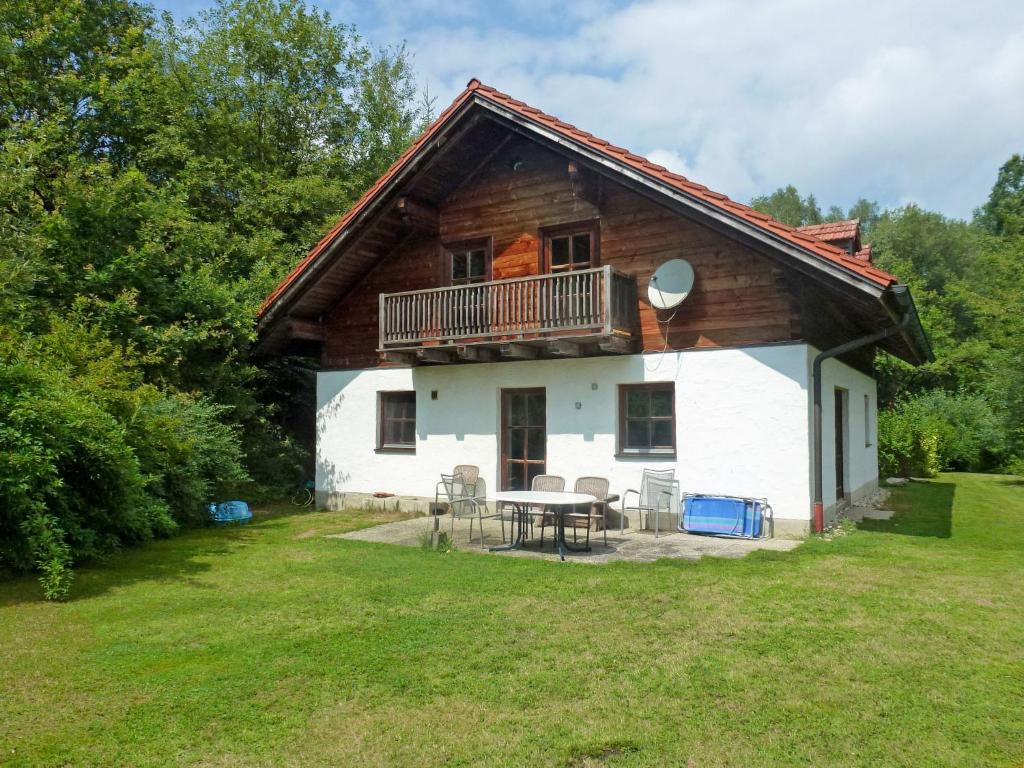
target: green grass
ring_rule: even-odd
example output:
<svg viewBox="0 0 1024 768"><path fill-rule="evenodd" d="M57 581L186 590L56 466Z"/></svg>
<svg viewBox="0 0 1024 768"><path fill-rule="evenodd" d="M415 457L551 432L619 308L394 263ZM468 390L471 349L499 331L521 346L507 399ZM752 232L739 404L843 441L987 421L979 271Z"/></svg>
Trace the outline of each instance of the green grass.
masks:
<svg viewBox="0 0 1024 768"><path fill-rule="evenodd" d="M273 514L243 528L198 531L133 551L79 572L68 604L45 604L31 578L0 584L0 760L16 765L501 765L890 766L1021 766L1024 753L1024 486L1005 477L949 475L896 491L897 517L829 541L813 540L791 553L758 553L741 560L595 566L392 547L322 537L373 522L359 513Z"/></svg>

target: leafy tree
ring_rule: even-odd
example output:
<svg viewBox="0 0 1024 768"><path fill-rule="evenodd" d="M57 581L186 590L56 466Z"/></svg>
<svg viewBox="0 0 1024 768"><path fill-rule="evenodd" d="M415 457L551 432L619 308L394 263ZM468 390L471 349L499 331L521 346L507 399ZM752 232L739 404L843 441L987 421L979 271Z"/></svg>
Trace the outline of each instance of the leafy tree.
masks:
<svg viewBox="0 0 1024 768"><path fill-rule="evenodd" d="M756 197L751 202L751 207L774 218L779 221L793 227L820 223L824 220L820 209L813 195L802 198L794 186L790 185L775 191L769 195Z"/></svg>
<svg viewBox="0 0 1024 768"><path fill-rule="evenodd" d="M863 242L870 242L873 236L875 228L881 217L882 213L880 206L877 202L868 200L865 198L860 198L848 209L845 219L858 219L860 223L861 234Z"/></svg>
<svg viewBox="0 0 1024 768"><path fill-rule="evenodd" d="M300 457L273 403L308 391L308 379L285 364L259 369L249 359L256 309L267 292L410 141L425 115L415 100L415 83L404 49L373 50L350 28L297 0L223 0L199 18L178 24L131 0L9 0L0 9L0 291L0 566L41 569L49 596L66 592L68 565L201 519L204 502L252 476L250 491L295 480Z"/></svg>
<svg viewBox="0 0 1024 768"><path fill-rule="evenodd" d="M975 212L975 219L979 225L992 234L1006 236L1024 236L1024 156L1015 153L999 170L997 180L986 203Z"/></svg>

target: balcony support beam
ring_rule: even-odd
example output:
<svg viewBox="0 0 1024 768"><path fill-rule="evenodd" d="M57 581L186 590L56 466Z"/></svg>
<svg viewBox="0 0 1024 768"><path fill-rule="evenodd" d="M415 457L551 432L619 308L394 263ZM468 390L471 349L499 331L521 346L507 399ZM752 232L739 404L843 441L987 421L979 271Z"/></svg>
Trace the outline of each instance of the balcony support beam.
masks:
<svg viewBox="0 0 1024 768"><path fill-rule="evenodd" d="M628 353L632 351L632 344L630 340L620 337L610 337L599 342L599 347L602 351L620 354Z"/></svg>
<svg viewBox="0 0 1024 768"><path fill-rule="evenodd" d="M416 353L409 351L385 351L381 353L382 359L386 362L400 365L413 366L419 363Z"/></svg>
<svg viewBox="0 0 1024 768"><path fill-rule="evenodd" d="M418 349L416 354L419 360L426 362L446 364L454 361L454 356L452 351L446 349L428 348Z"/></svg>
<svg viewBox="0 0 1024 768"><path fill-rule="evenodd" d="M553 354L564 357L579 357L584 355L585 351L583 345L574 341L562 340L555 340L551 342L550 349Z"/></svg>
<svg viewBox="0 0 1024 768"><path fill-rule="evenodd" d="M496 359L496 355L494 350L486 347L471 345L461 345L456 348L457 356L463 360L479 362L490 362Z"/></svg>
<svg viewBox="0 0 1024 768"><path fill-rule="evenodd" d="M529 360L538 358L539 352L537 348L517 343L506 343L501 345L500 350L501 355L508 358Z"/></svg>

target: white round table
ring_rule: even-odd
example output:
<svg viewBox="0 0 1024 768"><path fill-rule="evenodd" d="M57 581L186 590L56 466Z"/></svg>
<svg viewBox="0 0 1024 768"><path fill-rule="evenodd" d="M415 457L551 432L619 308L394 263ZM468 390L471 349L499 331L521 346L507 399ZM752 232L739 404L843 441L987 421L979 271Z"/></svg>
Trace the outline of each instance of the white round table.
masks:
<svg viewBox="0 0 1024 768"><path fill-rule="evenodd" d="M530 507L553 506L556 518L556 542L561 559L565 560L565 551L589 551L590 547L574 547L567 544L565 538L563 512L562 508L594 503L597 499L593 495L569 492L531 491L501 491L493 494L493 501L511 504L515 510L513 524L516 531L515 537L510 544L491 548L491 551L505 551L523 548Z"/></svg>

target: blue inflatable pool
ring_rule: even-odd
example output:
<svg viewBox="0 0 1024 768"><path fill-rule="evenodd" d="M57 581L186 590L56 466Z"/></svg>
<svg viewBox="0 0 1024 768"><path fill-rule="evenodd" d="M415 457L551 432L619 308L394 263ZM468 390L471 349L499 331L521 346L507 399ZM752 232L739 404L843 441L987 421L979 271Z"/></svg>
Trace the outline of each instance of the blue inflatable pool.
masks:
<svg viewBox="0 0 1024 768"><path fill-rule="evenodd" d="M680 520L679 530L691 533L696 533L749 538L758 538L765 534L765 515L770 509L765 500L734 497L692 494L686 496L683 502L683 513Z"/></svg>
<svg viewBox="0 0 1024 768"><path fill-rule="evenodd" d="M252 513L247 503L243 501L235 500L217 504L211 503L209 506L209 513L212 520L217 523L244 523L249 521L252 517Z"/></svg>

